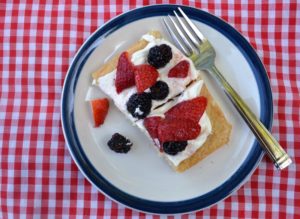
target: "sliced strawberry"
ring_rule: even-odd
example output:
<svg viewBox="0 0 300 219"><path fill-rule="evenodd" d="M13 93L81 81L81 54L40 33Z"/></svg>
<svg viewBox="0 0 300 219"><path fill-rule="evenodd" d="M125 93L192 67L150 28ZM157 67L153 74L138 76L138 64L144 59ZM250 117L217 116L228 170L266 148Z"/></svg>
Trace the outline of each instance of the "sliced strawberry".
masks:
<svg viewBox="0 0 300 219"><path fill-rule="evenodd" d="M90 103L94 120L94 126L97 127L103 124L105 119L108 112L109 106L109 102L107 98L102 98L104 99L95 99L90 101Z"/></svg>
<svg viewBox="0 0 300 219"><path fill-rule="evenodd" d="M198 122L193 121L188 119L165 119L159 123L158 130L158 137L160 142L162 143L172 141L185 141L189 140L194 139L200 134L201 128Z"/></svg>
<svg viewBox="0 0 300 219"><path fill-rule="evenodd" d="M171 69L170 70L168 74L168 77L183 78L187 77L189 70L190 65L188 61L184 60L182 61L181 61Z"/></svg>
<svg viewBox="0 0 300 219"><path fill-rule="evenodd" d="M163 120L162 118L158 116L153 116L155 117L149 117L145 118L143 122L148 132L152 138L158 138L158 134L157 131L159 123Z"/></svg>
<svg viewBox="0 0 300 219"><path fill-rule="evenodd" d="M134 66L130 61L128 52L123 52L120 56L118 61L116 75L115 85L117 93L119 93L123 91L125 89L135 85L134 70Z"/></svg>
<svg viewBox="0 0 300 219"><path fill-rule="evenodd" d="M206 97L202 96L194 98L193 99L181 102L174 106L165 113L165 117L172 119L170 118L178 119L176 118L188 119L193 120L193 121L198 123L205 110L207 105L207 101Z"/></svg>
<svg viewBox="0 0 300 219"><path fill-rule="evenodd" d="M149 88L156 83L156 81L159 75L157 69L152 66L147 64L143 64L141 65L135 66L135 82L137 89L138 93L140 93Z"/></svg>

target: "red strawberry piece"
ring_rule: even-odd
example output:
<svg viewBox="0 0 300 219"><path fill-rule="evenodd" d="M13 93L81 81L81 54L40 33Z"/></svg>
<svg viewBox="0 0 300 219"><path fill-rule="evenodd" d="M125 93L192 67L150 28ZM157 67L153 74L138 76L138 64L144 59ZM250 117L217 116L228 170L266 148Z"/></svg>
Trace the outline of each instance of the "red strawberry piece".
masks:
<svg viewBox="0 0 300 219"><path fill-rule="evenodd" d="M183 78L187 77L189 70L190 65L188 61L184 60L182 61L181 61L177 64L171 69L170 70L168 74L168 77Z"/></svg>
<svg viewBox="0 0 300 219"><path fill-rule="evenodd" d="M158 128L158 132L157 130L159 141L162 143L172 141L185 141L189 140L194 139L200 134L201 128L198 122L193 121L188 119L164 119L164 120L160 122Z"/></svg>
<svg viewBox="0 0 300 219"><path fill-rule="evenodd" d="M149 88L155 84L157 79L159 75L158 71L152 66L147 64L143 64L141 65L135 66L135 82L137 89L138 93L140 93Z"/></svg>
<svg viewBox="0 0 300 219"><path fill-rule="evenodd" d="M115 85L117 93L119 93L123 91L125 89L135 85L134 70L134 66L130 61L128 52L123 52L120 56L118 61L116 75Z"/></svg>
<svg viewBox="0 0 300 219"><path fill-rule="evenodd" d="M177 104L170 109L165 113L165 117L172 119L170 118L179 119L177 118L185 119L189 119L193 121L198 123L205 110L207 105L207 101L206 97L202 96L194 98L193 99L181 102Z"/></svg>
<svg viewBox="0 0 300 219"><path fill-rule="evenodd" d="M158 134L157 131L159 123L163 120L161 117L157 116L152 116L154 117L149 117L145 118L143 122L145 127L152 138L158 138Z"/></svg>
<svg viewBox="0 0 300 219"><path fill-rule="evenodd" d="M98 127L104 123L106 116L108 112L109 106L109 102L107 98L102 98L104 99L95 99L90 101L90 103L92 111L94 122L94 126L97 127Z"/></svg>

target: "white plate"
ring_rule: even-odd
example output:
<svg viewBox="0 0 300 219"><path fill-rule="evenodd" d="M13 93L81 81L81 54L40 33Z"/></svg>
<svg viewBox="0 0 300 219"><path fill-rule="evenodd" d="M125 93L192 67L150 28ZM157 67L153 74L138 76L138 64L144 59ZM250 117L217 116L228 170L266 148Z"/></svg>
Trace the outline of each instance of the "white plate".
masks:
<svg viewBox="0 0 300 219"><path fill-rule="evenodd" d="M111 100L109 112L104 124L99 128L94 128L87 99L106 96L98 88L90 86L92 82L91 73L101 66L107 59L117 52L123 51L130 45L135 42L144 34L151 30L160 30L164 37L168 38L160 19L175 9L175 5L161 5L141 8L129 12L115 18L99 29L87 40L77 54L69 70L65 83L62 98L62 118L65 137L72 155L75 161L85 176L100 190L111 198L128 206L143 211L158 213L179 213L193 211L207 207L223 199L240 187L256 168L263 154L252 134L220 88L209 75L205 75L206 84L233 126L231 139L229 143L184 173L175 173L164 160L157 155L152 144L141 131L134 127L114 105ZM190 17L194 19L201 32L210 40L217 53L216 65L232 85L267 127L271 127L272 117L272 98L267 75L259 59L253 49L241 35L225 22L205 12L192 8L182 7ZM118 154L108 149L107 142L114 132L119 132L133 141L134 145L128 154Z"/></svg>

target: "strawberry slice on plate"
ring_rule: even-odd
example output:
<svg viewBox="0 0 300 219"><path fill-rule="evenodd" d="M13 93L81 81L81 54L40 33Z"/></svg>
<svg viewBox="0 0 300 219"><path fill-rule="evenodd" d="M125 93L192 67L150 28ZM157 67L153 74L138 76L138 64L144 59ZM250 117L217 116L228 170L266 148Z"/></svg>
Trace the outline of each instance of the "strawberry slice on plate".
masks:
<svg viewBox="0 0 300 219"><path fill-rule="evenodd" d="M143 64L141 65L135 66L135 83L138 93L141 93L155 84L157 79L159 75L158 71L152 66L147 64Z"/></svg>
<svg viewBox="0 0 300 219"><path fill-rule="evenodd" d="M203 96L201 96L191 99L192 100L183 101L177 104L170 109L165 113L165 117L170 119L172 118L177 119L175 118L189 119L194 121L198 123L204 112L206 108L207 104L207 98Z"/></svg>
<svg viewBox="0 0 300 219"><path fill-rule="evenodd" d="M116 75L115 85L117 93L119 93L123 91L125 89L134 86L135 84L134 69L135 69L133 64L132 63L129 58L129 54L128 52L124 52L120 55L117 66Z"/></svg>
<svg viewBox="0 0 300 219"><path fill-rule="evenodd" d="M92 113L94 121L94 127L98 127L103 124L107 115L109 107L109 102L107 98L98 98L100 99L95 99L90 101L91 109L92 109Z"/></svg>
<svg viewBox="0 0 300 219"><path fill-rule="evenodd" d="M190 64L188 61L184 60L182 61L181 61L177 64L171 69L170 70L168 74L168 77L179 78L183 78L187 77L187 76L189 72Z"/></svg>

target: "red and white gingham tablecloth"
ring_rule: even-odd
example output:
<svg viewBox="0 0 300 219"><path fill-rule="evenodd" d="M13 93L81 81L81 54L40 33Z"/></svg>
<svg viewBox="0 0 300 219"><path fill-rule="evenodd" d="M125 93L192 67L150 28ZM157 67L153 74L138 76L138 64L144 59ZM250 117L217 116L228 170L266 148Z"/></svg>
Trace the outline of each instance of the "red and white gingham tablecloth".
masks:
<svg viewBox="0 0 300 219"><path fill-rule="evenodd" d="M254 47L262 60L269 75L274 99L274 119L272 132L293 159L294 164L283 171L276 171L269 159L265 157L248 182L240 189L228 198L213 207L190 214L171 216L177 218L216 217L225 218L300 218L300 62L300 3L294 2L257 1L248 3L235 1L162 1L136 0L68 1L39 1L25 0L20 2L3 0L0 4L0 177L0 218L32 217L36 218L83 217L91 216L95 218L107 217L132 218L157 218L161 216L142 213L127 208L112 201L99 192L83 176L73 161L68 150L63 136L60 119L60 102L62 87L68 67L76 52L89 35L111 18L128 10L150 4L173 3L188 5L207 11L224 19L242 33Z"/></svg>

